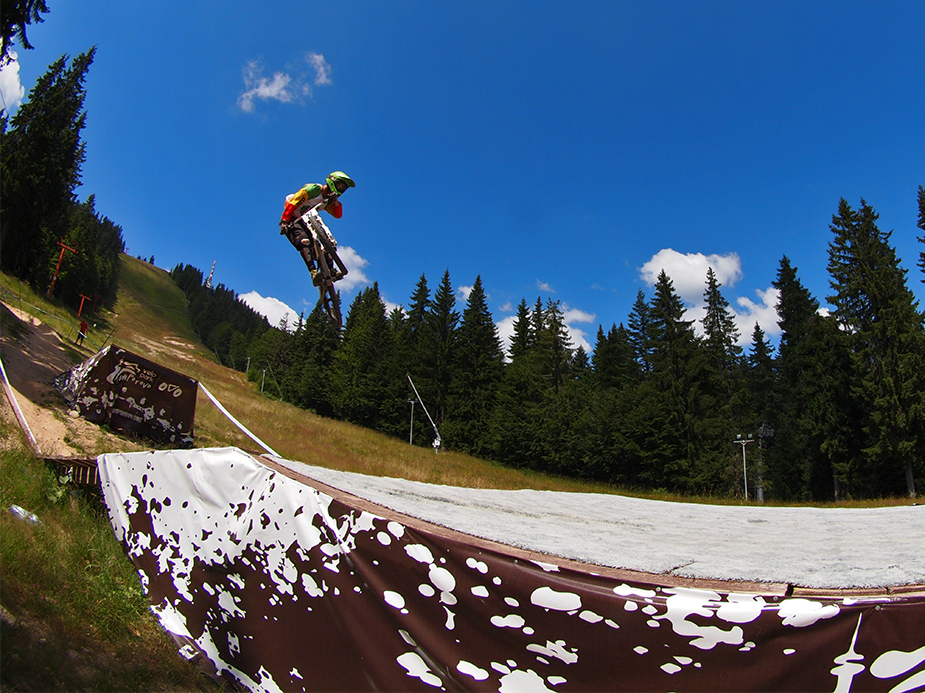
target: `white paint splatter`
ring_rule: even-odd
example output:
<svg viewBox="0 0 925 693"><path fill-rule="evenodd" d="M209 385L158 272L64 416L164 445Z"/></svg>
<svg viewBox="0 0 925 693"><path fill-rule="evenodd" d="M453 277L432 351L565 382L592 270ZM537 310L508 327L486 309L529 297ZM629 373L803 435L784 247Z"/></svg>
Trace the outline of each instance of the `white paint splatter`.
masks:
<svg viewBox="0 0 925 693"><path fill-rule="evenodd" d="M717 617L724 621L734 623L745 623L752 622L758 618L767 604L761 596L736 594L727 594L726 602L721 605L717 612Z"/></svg>
<svg viewBox="0 0 925 693"><path fill-rule="evenodd" d="M531 670L522 671L516 670L501 677L500 682L499 693L543 693L553 690L546 687L543 678Z"/></svg>
<svg viewBox="0 0 925 693"><path fill-rule="evenodd" d="M417 653L412 652L408 652L399 656L396 661L408 672L408 676L418 678L423 682L434 687L441 687L442 683L441 679L431 671L424 661Z"/></svg>
<svg viewBox="0 0 925 693"><path fill-rule="evenodd" d="M687 588L673 588L665 591L671 595L666 601L667 613L657 619L669 621L675 633L683 637L693 638L690 644L704 650L709 650L721 643L739 646L743 641L743 629L737 626L727 631L713 626L702 626L686 619L694 614L707 619L713 616L714 608L721 598L716 592Z"/></svg>
<svg viewBox="0 0 925 693"><path fill-rule="evenodd" d="M320 588L311 576L303 573L302 576L302 582L303 588L309 597L317 598L324 596L324 590Z"/></svg>
<svg viewBox="0 0 925 693"><path fill-rule="evenodd" d="M556 658L568 665L578 662L578 655L571 651L565 649L565 641L561 640L554 642L547 641L545 646L532 643L527 645L527 650L538 654Z"/></svg>
<svg viewBox="0 0 925 693"><path fill-rule="evenodd" d="M594 612L589 610L585 610L579 614L579 618L589 623L597 623L603 620L603 617Z"/></svg>
<svg viewBox="0 0 925 693"><path fill-rule="evenodd" d="M548 563L533 560L532 562L546 572L559 572L559 567L556 565Z"/></svg>
<svg viewBox="0 0 925 693"><path fill-rule="evenodd" d="M779 607L779 615L786 626L805 627L815 624L817 621L834 617L841 611L837 604L824 605L818 602L797 598L784 600Z"/></svg>
<svg viewBox="0 0 925 693"><path fill-rule="evenodd" d="M482 681L487 679L489 675L488 672L465 660L462 660L458 662L456 669L463 674L469 676L478 681Z"/></svg>
<svg viewBox="0 0 925 693"><path fill-rule="evenodd" d="M652 590L631 587L624 583L613 588L613 591L617 596L628 597L634 596L642 598L651 598L656 596L656 592Z"/></svg>
<svg viewBox="0 0 925 693"><path fill-rule="evenodd" d="M456 580L450 571L444 568L438 567L432 565L429 571L428 577L432 584L438 589L445 592L452 592L456 585Z"/></svg>
<svg viewBox="0 0 925 693"><path fill-rule="evenodd" d="M386 590L383 594L384 601L396 609L403 609L405 605L405 601L402 595L393 591Z"/></svg>
<svg viewBox="0 0 925 693"><path fill-rule="evenodd" d="M871 665L871 674L878 678L892 678L906 673L925 662L925 645L913 651L890 650L883 653ZM925 672L920 672L916 677L918 681L917 686L923 685L922 677L925 677ZM903 690L912 690L912 688L906 688Z"/></svg>
<svg viewBox="0 0 925 693"><path fill-rule="evenodd" d="M521 628L525 623L525 619L519 615L514 614L505 616L496 615L491 617L490 621L495 627Z"/></svg>
<svg viewBox="0 0 925 693"><path fill-rule="evenodd" d="M471 592L473 596L482 598L486 598L489 596L489 592L487 588L479 585L471 588Z"/></svg>
<svg viewBox="0 0 925 693"><path fill-rule="evenodd" d="M410 544L405 547L405 552L413 559L421 563L431 564L435 561L429 548L420 544Z"/></svg>
<svg viewBox="0 0 925 693"><path fill-rule="evenodd" d="M476 570L484 575L488 573L488 565L485 563L474 558L471 557L466 560L466 565L470 568Z"/></svg>
<svg viewBox="0 0 925 693"><path fill-rule="evenodd" d="M579 595L571 592L559 592L547 587L542 587L535 590L531 596L531 603L542 608L559 611L572 611L581 608L581 599Z"/></svg>

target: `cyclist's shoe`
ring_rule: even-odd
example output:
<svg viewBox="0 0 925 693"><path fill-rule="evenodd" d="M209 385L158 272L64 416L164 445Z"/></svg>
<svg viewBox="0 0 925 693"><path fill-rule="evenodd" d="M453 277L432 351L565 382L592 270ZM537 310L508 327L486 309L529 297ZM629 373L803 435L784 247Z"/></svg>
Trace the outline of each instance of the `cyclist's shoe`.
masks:
<svg viewBox="0 0 925 693"><path fill-rule="evenodd" d="M314 269L311 272L312 278L312 282L314 286L319 286L324 282L324 278L320 270Z"/></svg>

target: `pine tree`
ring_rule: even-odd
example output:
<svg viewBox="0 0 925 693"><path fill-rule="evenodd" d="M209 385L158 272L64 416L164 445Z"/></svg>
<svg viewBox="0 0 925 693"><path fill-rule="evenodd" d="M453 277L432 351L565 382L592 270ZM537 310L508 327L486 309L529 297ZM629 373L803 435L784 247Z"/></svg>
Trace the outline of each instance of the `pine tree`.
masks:
<svg viewBox="0 0 925 693"><path fill-rule="evenodd" d="M651 358L652 352L650 329L651 318L649 305L642 290L637 291L637 296L628 319L628 334L630 343L643 376L647 376L652 370Z"/></svg>
<svg viewBox="0 0 925 693"><path fill-rule="evenodd" d="M753 424L766 423L769 419L769 415L777 409L776 399L776 372L772 346L757 321L754 327L750 349L750 353L746 356L747 380L750 397L750 408L756 419Z"/></svg>
<svg viewBox="0 0 925 693"><path fill-rule="evenodd" d="M95 54L95 47L80 55L67 68L67 55L57 60L37 82L11 122L9 131L5 115L0 126L0 186L3 192L0 211L0 267L43 291L48 288L59 252L57 242L65 237L70 210L75 200L74 192L80 181L81 167L85 159L85 143L80 140L86 117L84 81Z"/></svg>
<svg viewBox="0 0 925 693"><path fill-rule="evenodd" d="M856 212L842 199L831 226L834 236L829 248L830 285L835 293L828 298L836 308L833 314L850 336L856 362L859 401L866 403L868 415L865 427L868 439L865 451L868 462L879 472L888 492L896 492L903 483L910 498L916 495L916 467L921 465L922 438L925 434L925 333L917 302L906 284L907 270L901 268L890 240L891 232L881 232L876 223L879 215L863 200Z"/></svg>
<svg viewBox="0 0 925 693"><path fill-rule="evenodd" d="M556 301L549 300L545 309L541 311L534 323L539 325L537 333L536 353L542 373L553 392L558 392L568 376L574 349L564 319L560 303Z"/></svg>
<svg viewBox="0 0 925 693"><path fill-rule="evenodd" d="M0 7L0 67L5 66L9 61L12 42L16 37L20 46L25 49L31 49L34 47L28 41L26 33L26 26L35 23L41 23L45 20L40 16L49 11L44 0L5 0Z"/></svg>
<svg viewBox="0 0 925 693"><path fill-rule="evenodd" d="M640 377L640 369L631 346L629 334L621 322L620 326L613 325L608 333L604 335L603 328L599 326L594 351L592 357L593 370L597 380L602 387L619 389L628 384L638 382Z"/></svg>
<svg viewBox="0 0 925 693"><path fill-rule="evenodd" d="M101 299L111 304L115 300L120 256L124 249L121 228L108 219L99 215L95 209L95 196L90 195L86 202L72 205L69 216L68 231L64 241L67 246L79 249L64 266L58 278L56 292L62 300L74 307L80 307L83 296L89 297L92 305Z"/></svg>
<svg viewBox="0 0 925 693"><path fill-rule="evenodd" d="M781 334L778 355L779 387L778 408L772 414L769 424L775 431L773 446L767 453L768 476L775 496L780 499L809 498L809 491L804 482L806 475L804 471L810 464L810 456L798 423L807 403L803 393L804 375L807 369L805 358L813 356L805 350L810 324L819 308L818 302L802 284L797 276L797 269L791 266L788 256L781 259L777 277L772 284L779 292L777 311ZM825 354L818 354L819 359L826 359Z"/></svg>
<svg viewBox="0 0 925 693"><path fill-rule="evenodd" d="M524 298L522 299L518 307L513 325L513 332L509 352L511 360L515 361L526 354L532 347L535 342L535 335L532 330L532 323L529 309Z"/></svg>
<svg viewBox="0 0 925 693"><path fill-rule="evenodd" d="M919 212L917 225L920 230L925 231L925 188L919 185L918 192L918 206ZM920 251L918 265L922 271L923 277L925 277L925 251ZM921 244L925 244L925 233L917 238ZM925 283L925 278L922 278L922 283Z"/></svg>
<svg viewBox="0 0 925 693"><path fill-rule="evenodd" d="M854 492L863 488L864 480L859 466L861 459L861 442L858 433L859 414L856 400L852 395L852 387L855 376L849 339L833 317L814 314L809 320L804 339L797 348L797 356L801 370L797 391L801 405L796 421L804 449L802 479L805 492L811 498L818 500L841 500Z"/></svg>
<svg viewBox="0 0 925 693"><path fill-rule="evenodd" d="M334 412L331 396L331 389L330 381L334 357L340 342L339 327L329 316L320 299L307 318L301 322L295 332L295 344L292 351L293 363L291 369L292 376L289 382L288 399L303 408L311 410L322 416L332 416Z"/></svg>
<svg viewBox="0 0 925 693"><path fill-rule="evenodd" d="M703 368L703 361L691 321L684 320L685 308L666 272L662 270L655 284L655 292L649 308L649 323L648 336L652 349L651 357L652 371L650 379L654 389L653 396L661 400L661 407L666 414L664 420L656 424L666 429L657 437L666 444L660 470L648 470L649 479L661 485L684 491L690 490L696 485L711 485L716 481L712 472L697 469L701 445L698 427L702 406L699 378Z"/></svg>
<svg viewBox="0 0 925 693"><path fill-rule="evenodd" d="M425 317L424 334L421 344L422 380L416 385L438 427L443 423L447 415L447 407L456 343L456 332L460 314L455 309L455 294L452 288L449 271L446 270L434 296L430 309Z"/></svg>
<svg viewBox="0 0 925 693"><path fill-rule="evenodd" d="M711 266L707 272L705 293L705 314L702 320L704 335L700 345L705 356L704 374L701 379L702 407L699 425L702 448L701 454L701 466L712 467L717 484L722 476L721 470L725 465L724 460L728 457L729 443L733 436L743 431L754 430L748 410L749 397L744 378L742 350L738 343L740 335L727 301L723 295L714 271Z"/></svg>
<svg viewBox="0 0 925 693"><path fill-rule="evenodd" d="M387 367L390 360L391 342L388 322L377 284L361 291L352 303L345 322L342 341L334 355L330 376L331 400L335 414L341 419L370 428L378 428L389 382Z"/></svg>
<svg viewBox="0 0 925 693"><path fill-rule="evenodd" d="M729 311L729 304L720 291L721 285L716 278L714 270L711 266L707 272L707 286L704 293L706 311L702 321L704 332L704 345L710 362L717 372L726 377L730 376L738 370L742 351L738 344L739 332Z"/></svg>
<svg viewBox="0 0 925 693"><path fill-rule="evenodd" d="M488 309L481 279L477 276L456 334L457 341L448 400L448 419L443 432L448 446L479 456L488 456L491 450L490 420L497 402L497 393L503 374L503 351L492 316Z"/></svg>

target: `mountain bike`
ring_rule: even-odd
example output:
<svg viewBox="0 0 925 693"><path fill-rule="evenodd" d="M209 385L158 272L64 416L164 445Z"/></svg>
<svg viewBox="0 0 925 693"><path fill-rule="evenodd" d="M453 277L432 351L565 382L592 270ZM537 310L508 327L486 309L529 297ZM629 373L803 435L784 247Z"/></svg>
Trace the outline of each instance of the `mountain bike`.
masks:
<svg viewBox="0 0 925 693"><path fill-rule="evenodd" d="M334 287L334 283L340 280L348 274L347 268L337 253L337 243L330 230L320 216L320 211L330 200L319 203L294 222L306 232L311 243L299 246L299 252L313 277L313 284L319 288L320 296L326 311L338 327L342 327L342 318L339 293Z"/></svg>

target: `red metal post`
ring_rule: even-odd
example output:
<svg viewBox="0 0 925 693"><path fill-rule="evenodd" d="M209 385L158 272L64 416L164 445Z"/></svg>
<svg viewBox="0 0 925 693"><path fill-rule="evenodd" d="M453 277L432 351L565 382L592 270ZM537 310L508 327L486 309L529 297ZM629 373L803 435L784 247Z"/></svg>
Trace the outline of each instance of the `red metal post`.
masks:
<svg viewBox="0 0 925 693"><path fill-rule="evenodd" d="M69 250L78 255L78 251L65 245L62 241L58 241L58 245L62 248L56 268L47 297L52 297L56 280L58 276L63 259L65 250Z"/></svg>

